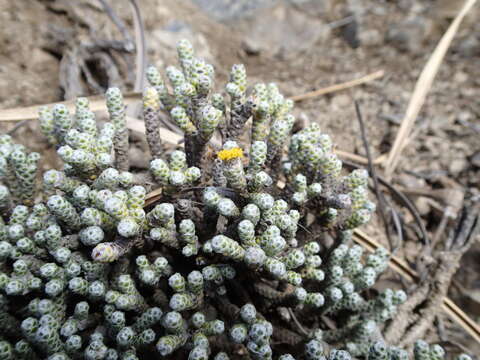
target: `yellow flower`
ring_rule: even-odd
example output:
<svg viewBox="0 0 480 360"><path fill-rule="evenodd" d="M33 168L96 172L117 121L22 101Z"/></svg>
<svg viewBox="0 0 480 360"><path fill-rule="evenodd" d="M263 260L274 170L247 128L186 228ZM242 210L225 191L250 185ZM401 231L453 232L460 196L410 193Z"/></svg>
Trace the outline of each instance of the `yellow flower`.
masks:
<svg viewBox="0 0 480 360"><path fill-rule="evenodd" d="M238 147L234 147L236 148L222 150L218 152L217 157L223 161L226 161L238 158L242 158L243 156L243 150Z"/></svg>
<svg viewBox="0 0 480 360"><path fill-rule="evenodd" d="M152 109L158 110L160 106L158 98L158 94L155 88L150 87L146 89L143 95L143 103L144 107L154 108Z"/></svg>
<svg viewBox="0 0 480 360"><path fill-rule="evenodd" d="M103 263L112 262L118 259L118 250L114 245L113 243L109 242L105 242L97 245L92 251L92 259L95 261L101 262Z"/></svg>

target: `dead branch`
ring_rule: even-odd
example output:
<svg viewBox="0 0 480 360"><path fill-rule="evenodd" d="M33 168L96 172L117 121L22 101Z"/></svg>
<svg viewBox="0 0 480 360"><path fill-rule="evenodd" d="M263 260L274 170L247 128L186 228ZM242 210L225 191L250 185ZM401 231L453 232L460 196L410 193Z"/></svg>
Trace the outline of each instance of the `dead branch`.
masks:
<svg viewBox="0 0 480 360"><path fill-rule="evenodd" d="M411 296L399 309L398 313L387 328L385 334L386 340L403 347L411 345L417 339L423 337L426 331L432 327L435 319L441 309L453 276L459 267L462 256L471 246L478 232L478 218L480 214L480 203L474 200L465 205L459 217L457 226L446 243L445 250L434 254L434 263L429 267L427 276L422 280Z"/></svg>

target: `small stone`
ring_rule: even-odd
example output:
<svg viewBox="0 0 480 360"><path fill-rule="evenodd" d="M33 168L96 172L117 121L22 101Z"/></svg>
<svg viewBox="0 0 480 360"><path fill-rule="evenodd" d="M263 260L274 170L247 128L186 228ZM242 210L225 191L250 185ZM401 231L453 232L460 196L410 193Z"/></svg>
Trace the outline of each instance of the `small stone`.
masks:
<svg viewBox="0 0 480 360"><path fill-rule="evenodd" d="M429 214L431 209L429 202L429 200L424 197L420 197L416 199L415 204L416 207L418 211L421 216L424 216Z"/></svg>
<svg viewBox="0 0 480 360"><path fill-rule="evenodd" d="M145 156L145 152L143 151L139 148L135 146L131 146L128 153L130 161L130 165L134 168L143 169L148 169L149 167L149 160L148 156Z"/></svg>
<svg viewBox="0 0 480 360"><path fill-rule="evenodd" d="M480 42L476 37L472 36L467 36L463 39L459 41L457 46L456 47L456 51L464 57L470 57L475 56L479 53L480 49Z"/></svg>
<svg viewBox="0 0 480 360"><path fill-rule="evenodd" d="M344 94L339 94L335 96L334 96L331 101L331 104L334 109L343 109L349 105L350 103L351 105L351 98L348 96Z"/></svg>
<svg viewBox="0 0 480 360"><path fill-rule="evenodd" d="M452 160L449 166L449 172L453 175L458 175L461 171L465 169L467 165L467 162L465 158L457 158Z"/></svg>
<svg viewBox="0 0 480 360"><path fill-rule="evenodd" d="M383 43L383 38L380 32L376 29L368 29L370 30L361 31L359 34L359 39L362 46L377 46Z"/></svg>
<svg viewBox="0 0 480 360"><path fill-rule="evenodd" d="M473 120L474 116L472 112L467 110L463 110L465 111L460 111L457 116L458 121L462 122L466 122L471 121Z"/></svg>
<svg viewBox="0 0 480 360"><path fill-rule="evenodd" d="M399 175L399 179L398 180L399 184L405 187L406 188L411 188L409 189L416 188L425 188L427 185L425 180L419 177L405 173L403 173Z"/></svg>
<svg viewBox="0 0 480 360"><path fill-rule="evenodd" d="M36 72L42 73L43 72L50 71L58 69L58 60L54 56L49 53L38 48L34 48L31 54L31 59L30 59L32 66L32 70Z"/></svg>
<svg viewBox="0 0 480 360"><path fill-rule="evenodd" d="M468 81L469 77L469 76L466 72L462 71L457 71L454 76L453 81L455 83L464 83Z"/></svg>
<svg viewBox="0 0 480 360"><path fill-rule="evenodd" d="M421 16L417 16L408 19L399 24L395 24L391 25L387 32L386 39L389 43L401 51L408 51L414 54L421 52L425 42L427 41L432 32L433 24L432 20Z"/></svg>
<svg viewBox="0 0 480 360"><path fill-rule="evenodd" d="M476 166L476 167L480 168L480 151L478 151L472 156L470 162L471 160L472 165Z"/></svg>
<svg viewBox="0 0 480 360"><path fill-rule="evenodd" d="M242 44L241 44L243 49L247 54L248 55L259 55L262 49L260 44L256 40L249 37L242 40Z"/></svg>

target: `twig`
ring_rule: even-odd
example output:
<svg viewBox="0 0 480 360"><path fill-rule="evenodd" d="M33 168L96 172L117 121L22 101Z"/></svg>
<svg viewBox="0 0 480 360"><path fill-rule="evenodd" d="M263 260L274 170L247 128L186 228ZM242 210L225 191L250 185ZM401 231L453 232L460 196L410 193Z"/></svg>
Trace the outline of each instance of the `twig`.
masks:
<svg viewBox="0 0 480 360"><path fill-rule="evenodd" d="M444 346L449 344L455 347L456 347L462 352L466 354L474 353L472 351L461 344L452 340L445 339L447 340L442 340L439 344L439 345Z"/></svg>
<svg viewBox="0 0 480 360"><path fill-rule="evenodd" d="M465 313L451 300L447 296L443 300L442 308L448 316L449 316L478 342L480 343L480 326L476 323ZM402 260L394 255L392 255L389 262L390 267L404 278L411 282L415 282L419 280L418 274L413 270ZM354 231L354 241L373 253L373 251L382 246L372 238L360 230L356 229Z"/></svg>
<svg viewBox="0 0 480 360"><path fill-rule="evenodd" d="M145 204L144 206L146 207L158 200L160 197L161 199L163 189L164 188L160 187L148 193L145 200Z"/></svg>
<svg viewBox="0 0 480 360"><path fill-rule="evenodd" d="M450 206L447 206L443 212L442 215L440 222L436 230L432 240L432 249L434 249L436 245L441 238L444 233L446 226L447 225L450 218L453 218L454 215L452 210Z"/></svg>
<svg viewBox="0 0 480 360"><path fill-rule="evenodd" d="M419 227L422 237L421 239L424 244L428 245L430 242L425 226L418 211L413 203L409 199L405 194L398 190L385 179L378 175L377 177L381 184L388 188L388 189L397 199L399 201L404 204L412 215L416 222ZM353 163L347 161L343 161L344 164L352 168L359 168L359 166Z"/></svg>
<svg viewBox="0 0 480 360"><path fill-rule="evenodd" d="M288 311L291 317L296 325L303 335L308 336L309 336L309 334L301 324L296 317L292 309L290 308L288 308Z"/></svg>
<svg viewBox="0 0 480 360"><path fill-rule="evenodd" d="M391 191L397 198L399 200L405 205L414 218L416 222L419 227L422 237L422 241L425 245L430 246L430 239L428 235L424 224L418 211L416 207L409 199L409 198L399 191L385 179L379 176L378 177L379 181Z"/></svg>
<svg viewBox="0 0 480 360"><path fill-rule="evenodd" d="M458 211L461 209L464 199L464 192L454 188L431 189L429 188L405 188L407 187L399 189L407 195L421 196L436 200L443 206L449 206L456 211Z"/></svg>
<svg viewBox="0 0 480 360"><path fill-rule="evenodd" d="M450 299L446 297L442 306L445 312L458 324L472 336L480 344L480 326L475 322L464 312Z"/></svg>
<svg viewBox="0 0 480 360"><path fill-rule="evenodd" d="M375 194L379 203L380 213L384 226L388 241L391 251L393 247L390 230L388 221L385 213L386 209L385 199L379 188L379 183L377 175L374 167L372 163L372 159L369 145L364 124L358 101L354 100L355 109L360 128L361 137L363 142L366 154L368 161L368 170L371 176L373 181Z"/></svg>
<svg viewBox="0 0 480 360"><path fill-rule="evenodd" d="M103 89L94 78L84 59L79 59L79 65L84 75L88 85L97 93L102 93Z"/></svg>
<svg viewBox="0 0 480 360"><path fill-rule="evenodd" d="M94 53L97 51L102 51L115 50L119 52L130 53L133 51L133 46L128 44L127 42L122 40L106 39L95 39L90 43L81 44L83 48L89 51L89 53Z"/></svg>
<svg viewBox="0 0 480 360"><path fill-rule="evenodd" d="M14 127L7 132L8 135L13 135L18 129L27 124L29 120L24 120L19 122L14 126Z"/></svg>
<svg viewBox="0 0 480 360"><path fill-rule="evenodd" d="M132 51L134 48L134 44L125 24L121 18L117 16L117 15L113 9L108 3L106 0L98 0L101 4L105 12L117 27L126 41L125 48L128 51Z"/></svg>
<svg viewBox="0 0 480 360"><path fill-rule="evenodd" d="M396 245L391 250L394 255L396 251L396 250L401 247L402 247L403 241L403 231L401 221L398 214L395 209L391 206L389 207L391 212L393 223L394 224L397 231L398 239L398 241Z"/></svg>
<svg viewBox="0 0 480 360"><path fill-rule="evenodd" d="M134 89L135 92L139 92L143 90L144 82L144 77L146 66L146 44L144 27L143 18L142 20L140 9L136 0L129 0L132 7L134 16L133 15L134 20L136 49L137 54L136 63L136 77Z"/></svg>
<svg viewBox="0 0 480 360"><path fill-rule="evenodd" d="M419 112L425 101L427 94L431 88L432 84L446 53L457 31L462 20L476 2L476 0L466 0L463 7L452 22L450 26L441 39L425 65L416 83L415 88L409 102L406 113L386 162L386 178L389 179L392 175L398 163L401 153L405 146Z"/></svg>
<svg viewBox="0 0 480 360"><path fill-rule="evenodd" d="M66 100L68 101L57 102L41 105L35 105L27 107L12 108L0 110L0 122L5 121L16 121L38 119L38 110L40 106L46 106L51 107L57 104L63 104L67 106L70 112L74 112L75 108L75 100ZM105 99L104 95L97 95L88 97L90 104L90 110L94 112L97 111L102 111L106 110ZM127 93L123 94L124 100L126 104L134 103L142 98L142 94L134 92L132 93Z"/></svg>
<svg viewBox="0 0 480 360"><path fill-rule="evenodd" d="M146 43L144 25L139 6L138 5L137 0L129 0L133 11L134 26L135 32L136 54L136 64L135 77L134 92L141 92L144 87L144 83L146 68ZM136 103L131 105L127 111L127 115L136 117L140 110L140 105Z"/></svg>
<svg viewBox="0 0 480 360"><path fill-rule="evenodd" d="M438 315L435 317L436 329L437 327L437 332L439 339L443 342L446 340L446 336L444 323L442 318L440 318L442 317Z"/></svg>
<svg viewBox="0 0 480 360"><path fill-rule="evenodd" d="M350 160L363 165L368 165L368 159L362 156L348 152L337 149L334 149L335 153L340 157L344 159ZM381 155L372 161L373 165L378 165L382 163L383 162L385 158L385 154Z"/></svg>
<svg viewBox="0 0 480 360"><path fill-rule="evenodd" d="M331 29L334 29L339 27L344 26L352 22L355 18L354 14L332 22L331 22L325 25L327 27Z"/></svg>
<svg viewBox="0 0 480 360"><path fill-rule="evenodd" d="M471 243L472 239L478 232L480 226L478 220L480 216L480 203L478 197L473 197L474 201L472 205L468 207L464 206L460 214L460 218L457 222L457 226L454 232L450 235L448 240L446 242L445 247L447 251L458 250L462 250Z"/></svg>
<svg viewBox="0 0 480 360"><path fill-rule="evenodd" d="M480 214L480 204L474 196L467 204L463 206L461 214L457 220L457 224L450 236L452 247L446 247L446 251L438 252L428 276L424 281L420 280L420 288L415 291L418 293L419 289L426 289L427 292L423 298L420 309L415 309L415 313L422 315L414 325L409 326L405 319L411 317L413 309L408 310L406 314L404 309L400 309L393 321L394 326L390 326L386 333L386 338L392 338L399 339L401 334L400 346L404 346L409 344L426 332L433 323L439 307L444 301L453 276L460 266L460 262L463 255L471 246L476 240L476 236L479 230L478 221ZM406 307L412 300L407 300ZM419 301L416 306L420 305Z"/></svg>
<svg viewBox="0 0 480 360"><path fill-rule="evenodd" d="M409 266L405 261L394 255L392 255L389 264L392 269L396 272L400 274L406 279L411 282L415 282L418 278L418 274L413 270ZM354 241L361 245L368 250L372 252L378 248L382 246L376 241L371 237L362 231L355 228L354 233Z"/></svg>
<svg viewBox="0 0 480 360"><path fill-rule="evenodd" d="M380 70L373 73L367 75L363 77L342 83L333 85L310 92L290 97L291 100L296 101L300 101L311 98L326 94L343 90L366 83L374 80L384 76L384 70Z"/></svg>

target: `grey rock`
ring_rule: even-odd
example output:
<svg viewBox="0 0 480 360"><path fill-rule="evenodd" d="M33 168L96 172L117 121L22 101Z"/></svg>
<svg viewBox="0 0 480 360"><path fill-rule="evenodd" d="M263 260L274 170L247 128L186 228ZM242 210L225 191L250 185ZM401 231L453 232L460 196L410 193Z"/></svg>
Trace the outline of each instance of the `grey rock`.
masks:
<svg viewBox="0 0 480 360"><path fill-rule="evenodd" d="M256 10L271 7L278 3L282 2L282 0L191 0L204 12L218 21L225 21L242 18L253 14Z"/></svg>
<svg viewBox="0 0 480 360"><path fill-rule="evenodd" d="M472 165L476 166L476 167L480 168L480 151L476 151L478 152L474 153L470 160Z"/></svg>
<svg viewBox="0 0 480 360"><path fill-rule="evenodd" d="M386 34L386 41L395 47L399 50L414 53L422 53L424 43L427 39L432 30L433 25L432 20L422 16L415 16L400 23L391 25Z"/></svg>
<svg viewBox="0 0 480 360"><path fill-rule="evenodd" d="M195 31L188 25L181 21L173 19L164 28L155 30L150 33L149 44L152 50L155 49L162 49L161 61L164 63L159 64L154 64L160 67L176 64L177 52L176 45L180 39L188 39L194 47L196 56L203 59L216 66L215 60L208 42L204 35L201 32Z"/></svg>
<svg viewBox="0 0 480 360"><path fill-rule="evenodd" d="M365 29L364 31L360 31L358 36L359 38L360 43L364 46L377 46L382 44L383 40L383 38L379 30L375 29Z"/></svg>
<svg viewBox="0 0 480 360"><path fill-rule="evenodd" d="M332 10L335 1L329 0L321 0L323 1L315 0L285 0L290 4L294 6L299 10L304 12L310 16L314 16L318 17L323 16L328 16Z"/></svg>
<svg viewBox="0 0 480 360"><path fill-rule="evenodd" d="M467 167L467 160L464 158L456 158L452 160L449 165L449 172L453 175L457 175L463 170Z"/></svg>
<svg viewBox="0 0 480 360"><path fill-rule="evenodd" d="M287 55L308 49L322 39L326 39L331 30L323 24L320 20L312 18L304 12L285 4L281 4L267 9L256 10L254 15L236 22L234 26L245 34L244 44L249 44L250 50L257 52L264 51L276 56L281 55Z"/></svg>
<svg viewBox="0 0 480 360"><path fill-rule="evenodd" d="M249 55L259 55L262 49L261 45L256 39L249 37L247 37L242 40L242 47L245 52Z"/></svg>

